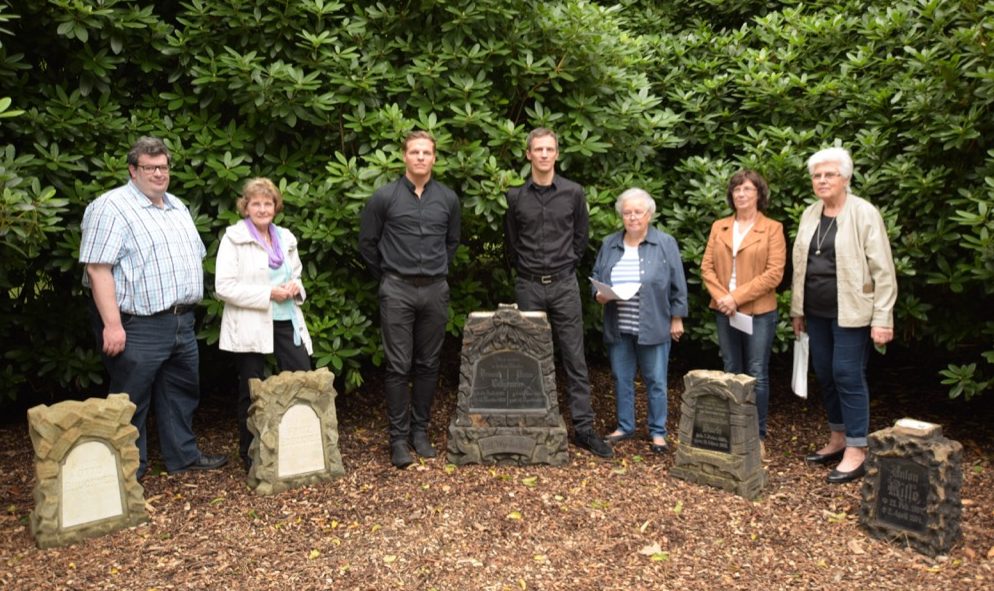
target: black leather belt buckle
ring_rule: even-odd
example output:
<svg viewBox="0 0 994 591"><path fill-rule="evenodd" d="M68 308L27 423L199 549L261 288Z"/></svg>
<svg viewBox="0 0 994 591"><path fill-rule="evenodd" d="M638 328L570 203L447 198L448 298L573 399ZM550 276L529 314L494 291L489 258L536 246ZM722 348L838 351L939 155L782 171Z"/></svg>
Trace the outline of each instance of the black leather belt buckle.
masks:
<svg viewBox="0 0 994 591"><path fill-rule="evenodd" d="M544 275L539 278L539 282L544 285L552 284L557 278L553 275Z"/></svg>

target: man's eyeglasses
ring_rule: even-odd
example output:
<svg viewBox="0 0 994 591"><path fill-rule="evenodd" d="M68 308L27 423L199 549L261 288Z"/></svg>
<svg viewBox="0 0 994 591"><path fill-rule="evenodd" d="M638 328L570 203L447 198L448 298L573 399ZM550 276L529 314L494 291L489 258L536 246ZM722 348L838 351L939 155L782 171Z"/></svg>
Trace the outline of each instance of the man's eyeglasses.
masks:
<svg viewBox="0 0 994 591"><path fill-rule="evenodd" d="M147 174L155 173L160 171L164 173L169 173L170 169L170 165L142 165L140 164L136 166Z"/></svg>
<svg viewBox="0 0 994 591"><path fill-rule="evenodd" d="M829 181L833 181L841 176L841 174L837 172L825 172L821 173L816 173L811 175L811 180L818 181L823 179Z"/></svg>

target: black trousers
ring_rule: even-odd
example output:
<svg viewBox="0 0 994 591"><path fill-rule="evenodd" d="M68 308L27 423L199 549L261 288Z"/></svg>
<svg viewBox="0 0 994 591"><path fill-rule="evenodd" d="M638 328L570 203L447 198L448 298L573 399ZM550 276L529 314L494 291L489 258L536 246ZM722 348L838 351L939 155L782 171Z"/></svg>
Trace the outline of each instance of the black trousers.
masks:
<svg viewBox="0 0 994 591"><path fill-rule="evenodd" d="M238 414L240 435L239 448L241 458L247 462L249 458L249 450L253 437L247 426L248 410L251 402L249 384L250 378L264 379L266 367L266 355L261 353L235 353L239 382ZM308 371L312 369L311 360L302 342L299 346L294 344L294 329L291 321L274 321L274 351L280 371Z"/></svg>
<svg viewBox="0 0 994 591"><path fill-rule="evenodd" d="M584 347L582 306L577 278L573 276L547 284L518 277L515 284L517 303L520 311L545 311L551 325L555 343L566 378L566 385L572 421L577 432L592 429L594 417L591 401L591 393Z"/></svg>
<svg viewBox="0 0 994 591"><path fill-rule="evenodd" d="M448 319L449 287L445 279L426 285L415 285L397 277L385 274L379 285L380 315L382 338L386 361L385 392L390 442L406 441L412 432L427 432L440 364L439 358Z"/></svg>

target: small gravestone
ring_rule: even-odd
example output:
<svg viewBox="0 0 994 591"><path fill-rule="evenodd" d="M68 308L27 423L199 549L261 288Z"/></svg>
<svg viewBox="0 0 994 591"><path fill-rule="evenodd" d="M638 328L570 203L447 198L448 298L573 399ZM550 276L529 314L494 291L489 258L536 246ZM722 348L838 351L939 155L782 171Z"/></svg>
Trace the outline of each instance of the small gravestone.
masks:
<svg viewBox="0 0 994 591"><path fill-rule="evenodd" d="M682 397L679 431L679 441L671 474L679 478L724 489L749 499L755 499L766 485L767 476L760 454L757 412L754 391L755 379L748 376L705 370L693 370L684 377L685 391Z"/></svg>
<svg viewBox="0 0 994 591"><path fill-rule="evenodd" d="M251 403L249 410L248 427L253 436L249 451L252 464L248 474L248 484L259 494L273 494L295 487L332 479L345 473L338 445L338 430L336 410L334 401L337 394L333 385L334 376L326 367L313 371L283 372L264 380L250 379Z"/></svg>
<svg viewBox="0 0 994 591"><path fill-rule="evenodd" d="M940 425L902 418L893 427L872 433L868 438L868 455L866 461L866 475L863 480L860 522L871 536L914 548L919 552L931 556L946 553L960 536L962 469L962 444L943 437Z"/></svg>
<svg viewBox="0 0 994 591"><path fill-rule="evenodd" d="M461 357L459 394L456 413L449 426L448 461L457 465L473 463L530 465L535 464L563 465L568 462L567 431L557 403L551 328L544 312L519 312L516 306L502 304L496 312L475 312L470 314L465 325Z"/></svg>
<svg viewBox="0 0 994 591"><path fill-rule="evenodd" d="M67 545L129 527L148 521L142 487L136 479L140 456L136 445L138 430L130 423L136 409L127 394L112 394L105 398L92 398L85 401L65 401L49 407L43 404L28 410L29 431L34 451L37 482L34 491L35 507L30 516L30 527L39 547L44 548Z"/></svg>

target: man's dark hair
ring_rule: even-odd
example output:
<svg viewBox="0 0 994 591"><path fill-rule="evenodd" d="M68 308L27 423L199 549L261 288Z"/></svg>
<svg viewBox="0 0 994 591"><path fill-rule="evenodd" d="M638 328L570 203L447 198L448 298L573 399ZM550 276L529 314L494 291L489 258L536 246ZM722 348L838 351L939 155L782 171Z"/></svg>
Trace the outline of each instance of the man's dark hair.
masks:
<svg viewBox="0 0 994 591"><path fill-rule="evenodd" d="M140 155L154 156L165 155L167 158L167 163L171 164L171 155L166 145L161 139L148 136L141 136L133 145L127 155L127 161L129 165L137 167Z"/></svg>

